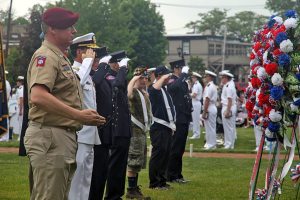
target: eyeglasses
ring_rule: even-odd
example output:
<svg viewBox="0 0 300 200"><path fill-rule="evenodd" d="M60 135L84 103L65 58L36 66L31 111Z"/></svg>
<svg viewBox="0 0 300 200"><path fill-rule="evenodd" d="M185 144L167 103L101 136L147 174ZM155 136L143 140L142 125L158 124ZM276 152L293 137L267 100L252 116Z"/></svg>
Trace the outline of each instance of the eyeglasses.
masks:
<svg viewBox="0 0 300 200"><path fill-rule="evenodd" d="M66 30L74 32L78 32L77 31L74 25L71 26L67 28L66 29Z"/></svg>

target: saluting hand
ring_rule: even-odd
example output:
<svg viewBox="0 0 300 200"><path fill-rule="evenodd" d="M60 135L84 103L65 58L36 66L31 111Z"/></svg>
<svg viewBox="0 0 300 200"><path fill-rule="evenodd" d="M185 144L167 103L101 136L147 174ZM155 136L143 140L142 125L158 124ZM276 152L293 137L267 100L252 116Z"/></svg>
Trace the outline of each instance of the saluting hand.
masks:
<svg viewBox="0 0 300 200"><path fill-rule="evenodd" d="M95 52L91 49L87 49L85 53L82 54L82 60L84 60L86 58L90 58L94 59L95 57Z"/></svg>
<svg viewBox="0 0 300 200"><path fill-rule="evenodd" d="M102 125L106 123L106 119L102 116L100 116L97 112L97 111L90 109L80 110L80 115L78 121L79 121L84 125L98 126Z"/></svg>
<svg viewBox="0 0 300 200"><path fill-rule="evenodd" d="M168 73L170 74L166 74L161 77L161 78L165 80L166 79L170 78L172 75L172 73Z"/></svg>

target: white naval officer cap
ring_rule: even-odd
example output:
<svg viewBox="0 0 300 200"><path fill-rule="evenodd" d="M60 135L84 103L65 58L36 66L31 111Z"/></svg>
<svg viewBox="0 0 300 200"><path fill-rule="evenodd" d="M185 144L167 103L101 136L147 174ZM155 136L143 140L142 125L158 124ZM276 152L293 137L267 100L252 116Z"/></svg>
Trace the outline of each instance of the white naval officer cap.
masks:
<svg viewBox="0 0 300 200"><path fill-rule="evenodd" d="M199 77L197 78L202 78L202 77L199 73L195 72L192 72L192 76Z"/></svg>
<svg viewBox="0 0 300 200"><path fill-rule="evenodd" d="M19 76L18 75L17 80L24 80L24 77L23 76Z"/></svg>
<svg viewBox="0 0 300 200"><path fill-rule="evenodd" d="M234 75L232 74L227 70L224 70L220 72L219 75L222 76L227 76L231 78L234 78Z"/></svg>
<svg viewBox="0 0 300 200"><path fill-rule="evenodd" d="M157 69L154 67L152 68L147 69L147 71L148 73L153 72Z"/></svg>
<svg viewBox="0 0 300 200"><path fill-rule="evenodd" d="M205 70L205 74L210 75L216 77L218 75L213 72L208 70L207 70Z"/></svg>
<svg viewBox="0 0 300 200"><path fill-rule="evenodd" d="M100 47L96 44L96 40L95 35L94 33L90 33L74 38L72 43L71 48L74 47L81 47L94 48L92 49L97 48L98 48Z"/></svg>

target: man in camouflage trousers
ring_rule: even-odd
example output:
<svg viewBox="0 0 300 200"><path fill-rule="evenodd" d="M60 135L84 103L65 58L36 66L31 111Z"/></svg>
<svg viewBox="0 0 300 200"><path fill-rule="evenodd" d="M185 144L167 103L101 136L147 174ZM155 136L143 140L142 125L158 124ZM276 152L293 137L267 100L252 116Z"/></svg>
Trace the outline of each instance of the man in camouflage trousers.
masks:
<svg viewBox="0 0 300 200"><path fill-rule="evenodd" d="M145 68L139 67L135 69L134 76L128 85L128 96L131 114L132 134L129 150L128 161L127 173L128 179L128 186L127 191L126 198L133 199L150 199L150 197L144 197L137 183L138 181L138 174L140 170L146 168L147 147L146 140L146 134L149 129L149 123L151 119L151 114L150 101L146 92L146 84L148 76L147 72Z"/></svg>

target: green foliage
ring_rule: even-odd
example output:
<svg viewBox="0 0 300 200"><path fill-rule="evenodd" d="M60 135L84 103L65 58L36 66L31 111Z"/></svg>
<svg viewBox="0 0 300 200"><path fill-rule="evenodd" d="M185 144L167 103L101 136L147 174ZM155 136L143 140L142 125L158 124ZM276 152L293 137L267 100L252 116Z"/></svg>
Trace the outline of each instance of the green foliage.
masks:
<svg viewBox="0 0 300 200"><path fill-rule="evenodd" d="M266 3L265 7L273 12L277 12L283 15L285 11L292 9L295 9L299 14L300 12L300 4L299 0L267 0Z"/></svg>
<svg viewBox="0 0 300 200"><path fill-rule="evenodd" d="M243 11L238 13L231 17L228 17L227 19L228 35L236 38L240 38L243 41L247 42L251 42L252 38L254 34L254 30L258 28L259 27L261 27L266 23L267 17L263 16L264 15L259 15L251 11Z"/></svg>
<svg viewBox="0 0 300 200"><path fill-rule="evenodd" d="M227 29L227 35L233 37L238 38L245 42L251 42L253 34L253 30L258 27L261 27L266 21L267 17L255 13L251 11L244 11L237 13L233 16L227 18L227 10L214 9L206 13L199 13L200 19L201 20L189 22L185 27L193 29L195 33L202 33L207 34L209 30L209 35L217 36L224 35L224 30L223 26L226 25Z"/></svg>
<svg viewBox="0 0 300 200"><path fill-rule="evenodd" d="M191 55L188 65L192 71L202 74L204 74L204 72L206 68L205 69L205 64L203 63L203 59L197 56L196 57L192 56Z"/></svg>
<svg viewBox="0 0 300 200"><path fill-rule="evenodd" d="M222 30L221 27L224 23L226 20L227 14L227 10L221 10L217 8L205 13L199 13L198 15L200 18L200 20L191 22L185 26L188 28L190 28L194 29L195 27L196 32L203 33L206 31L210 31L210 34L213 35L220 35L222 34Z"/></svg>
<svg viewBox="0 0 300 200"><path fill-rule="evenodd" d="M155 7L151 5L149 1L131 0L105 0L101 1L97 0L66 0L62 2L64 7L74 11L80 13L79 21L75 24L79 35L83 35L89 32L95 32L97 41L102 46L107 46L110 52L116 51L121 49L125 50L131 59L130 65L135 68L138 65L154 66L160 64L165 59L165 50L166 40L164 36L164 25L162 17L156 11Z"/></svg>
<svg viewBox="0 0 300 200"><path fill-rule="evenodd" d="M30 16L30 23L28 26L28 33L30 37L24 39L21 43L21 47L22 55L20 63L19 74L17 75L21 75L26 76L27 69L33 54L40 46L42 41L39 37L39 36L41 32L41 13L36 6L37 10L32 8Z"/></svg>
<svg viewBox="0 0 300 200"><path fill-rule="evenodd" d="M137 35L137 39L136 43L132 47L134 51L136 56L133 61L133 65L147 66L152 67L160 64L164 60L165 56L165 47L167 43L164 34L164 22L161 15L156 12L156 7L152 5L149 1L132 0L130 1L126 1L125 9L130 11L133 15L129 26L130 30L135 30Z"/></svg>
<svg viewBox="0 0 300 200"><path fill-rule="evenodd" d="M10 47L9 52L7 59L5 61L6 70L10 73L6 76L6 79L10 82L12 86L16 83L17 76L21 74L20 72L20 68L21 56L22 52L17 48L11 48Z"/></svg>
<svg viewBox="0 0 300 200"><path fill-rule="evenodd" d="M29 23L29 21L24 17L19 17L15 19L14 18L13 23L15 25L28 25Z"/></svg>

